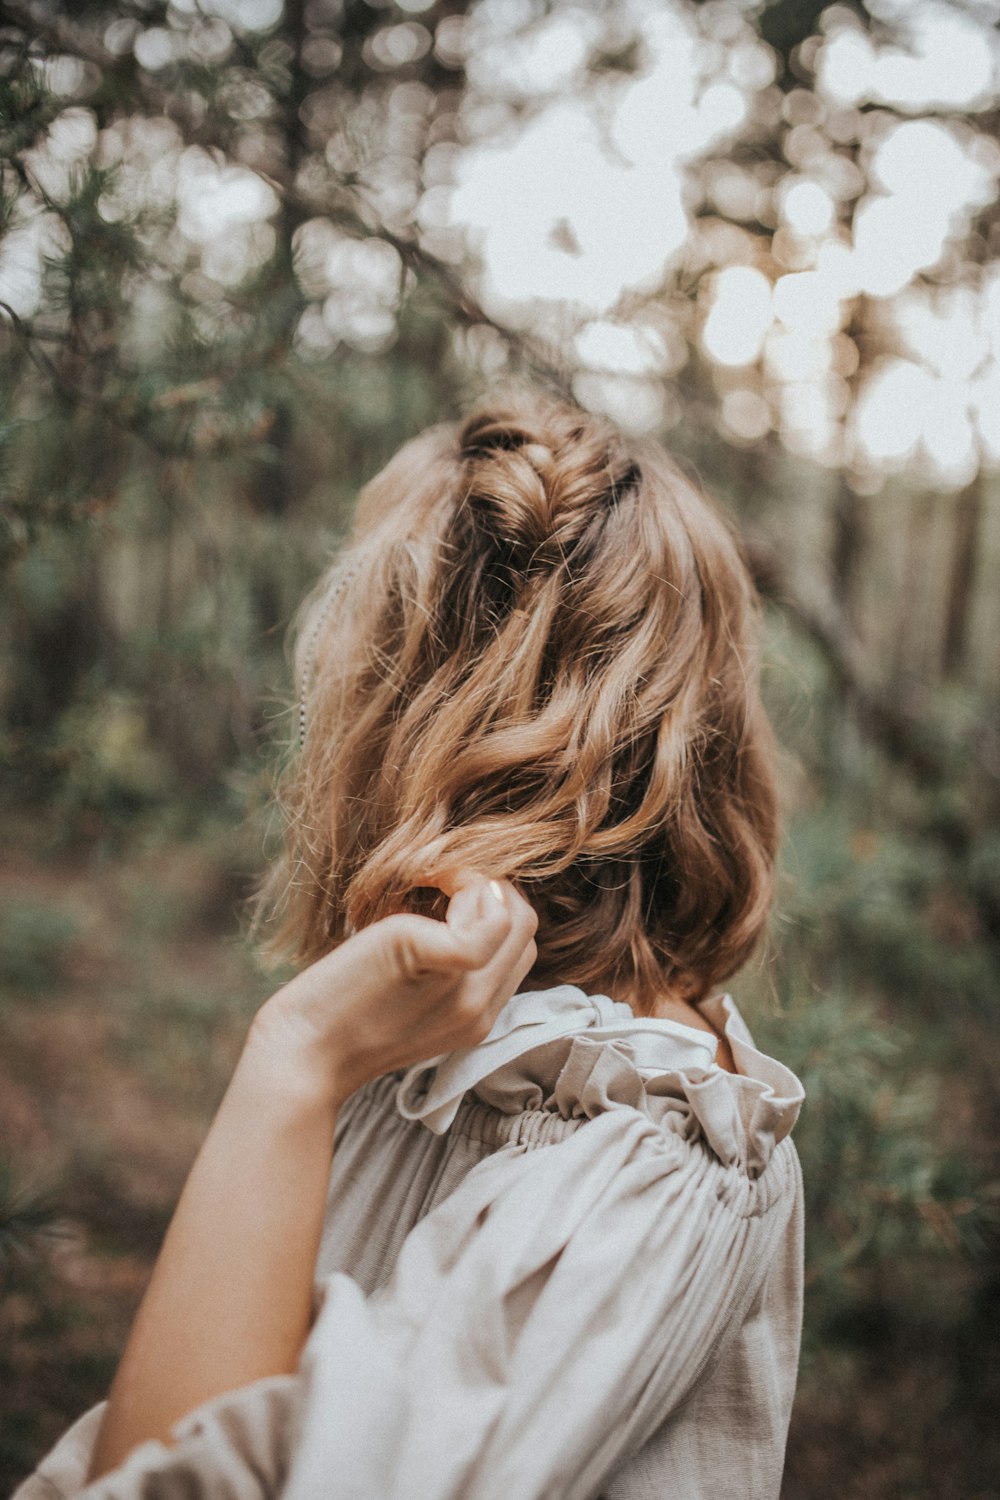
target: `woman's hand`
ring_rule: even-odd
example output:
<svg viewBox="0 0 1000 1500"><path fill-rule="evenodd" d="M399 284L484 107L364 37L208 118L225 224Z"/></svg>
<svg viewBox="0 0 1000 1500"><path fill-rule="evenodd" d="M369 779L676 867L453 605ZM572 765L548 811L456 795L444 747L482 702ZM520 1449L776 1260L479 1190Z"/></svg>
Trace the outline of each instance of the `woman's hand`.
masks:
<svg viewBox="0 0 1000 1500"><path fill-rule="evenodd" d="M91 1480L114 1466L140 1441L167 1435L178 1418L209 1398L262 1377L295 1370L311 1321L313 1275L324 1216L337 1111L341 1102L367 1079L481 1040L535 961L536 915L511 886L469 873L455 879L445 922L401 912L368 926L278 991L258 1012L229 1087L182 1194L116 1376L90 1465Z"/></svg>
<svg viewBox="0 0 1000 1500"><path fill-rule="evenodd" d="M397 913L365 927L290 981L261 1008L251 1030L244 1067L256 1056L275 1082L318 1091L335 1107L368 1080L484 1039L497 1015L535 963L537 915L510 883L487 879L472 872L462 872L453 880L445 922L413 914Z"/></svg>

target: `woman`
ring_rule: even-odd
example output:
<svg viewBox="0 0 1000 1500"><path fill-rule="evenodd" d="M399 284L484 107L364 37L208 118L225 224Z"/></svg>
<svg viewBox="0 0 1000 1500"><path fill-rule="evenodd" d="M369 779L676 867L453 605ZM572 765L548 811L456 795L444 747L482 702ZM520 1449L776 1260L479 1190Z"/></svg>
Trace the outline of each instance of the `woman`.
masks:
<svg viewBox="0 0 1000 1500"><path fill-rule="evenodd" d="M261 899L281 919L274 943L303 966L256 1016L234 1077L180 1200L108 1400L81 1419L19 1492L22 1500L64 1496L283 1495L422 1500L777 1497L796 1372L801 1312L801 1180L790 1134L803 1096L794 1074L756 1049L733 1001L716 989L754 950L767 919L777 838L773 745L756 690L753 589L725 523L652 440L628 440L608 421L531 391L486 402L461 424L435 427L407 445L363 491L349 542L311 601L299 640L300 739L286 776L287 845Z"/></svg>

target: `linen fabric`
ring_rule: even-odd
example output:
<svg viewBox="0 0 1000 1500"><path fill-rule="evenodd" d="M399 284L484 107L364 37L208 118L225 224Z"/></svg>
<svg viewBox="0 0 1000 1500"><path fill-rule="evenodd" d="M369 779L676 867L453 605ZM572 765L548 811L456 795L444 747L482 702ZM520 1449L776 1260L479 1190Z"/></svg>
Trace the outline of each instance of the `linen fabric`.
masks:
<svg viewBox="0 0 1000 1500"><path fill-rule="evenodd" d="M802 1184L791 1132L803 1099L802 1085L788 1068L758 1050L729 995L703 1002L701 1012L728 1038L738 1073L717 1066L715 1036L675 1022L635 1017L627 1005L565 985L512 997L483 1043L374 1080L347 1100L338 1119L329 1203L317 1266L315 1323L296 1374L269 1378L207 1402L175 1426L172 1444L143 1443L119 1468L87 1487L83 1482L103 1405L84 1415L15 1494L15 1500L189 1500L192 1496L302 1500L746 1500L777 1500L797 1367L802 1300Z"/></svg>

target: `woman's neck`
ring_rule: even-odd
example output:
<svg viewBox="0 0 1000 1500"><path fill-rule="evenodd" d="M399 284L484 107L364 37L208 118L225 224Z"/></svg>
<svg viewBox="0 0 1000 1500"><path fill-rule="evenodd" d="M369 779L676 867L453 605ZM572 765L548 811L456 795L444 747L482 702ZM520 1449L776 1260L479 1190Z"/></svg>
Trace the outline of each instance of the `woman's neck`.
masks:
<svg viewBox="0 0 1000 1500"><path fill-rule="evenodd" d="M716 1063L730 1073L738 1073L738 1069L729 1044L723 1032L711 1023L696 1004L675 992L665 991L656 996L651 1005L641 1005L633 1000L630 994L610 987L607 991L615 1000L623 1000L630 1005L635 1014L674 1021L711 1034L717 1039Z"/></svg>

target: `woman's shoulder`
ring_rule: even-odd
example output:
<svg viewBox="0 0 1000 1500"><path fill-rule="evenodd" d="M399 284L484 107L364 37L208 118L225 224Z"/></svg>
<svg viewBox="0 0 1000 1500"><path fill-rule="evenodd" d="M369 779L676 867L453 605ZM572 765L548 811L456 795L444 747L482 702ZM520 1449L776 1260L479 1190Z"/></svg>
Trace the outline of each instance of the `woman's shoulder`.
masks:
<svg viewBox="0 0 1000 1500"><path fill-rule="evenodd" d="M383 1284L410 1229L448 1201L471 1173L497 1184L521 1176L529 1157L550 1156L545 1180L555 1182L584 1173L592 1183L600 1181L614 1141L627 1137L634 1150L635 1212L658 1213L660 1200L684 1188L692 1215L718 1201L742 1219L801 1214L801 1179L791 1134L803 1098L802 1086L790 1069L757 1049L733 1000L720 996L710 1013L725 1029L741 1072L733 1075L714 1064L714 1035L674 1023L638 1018L622 1003L567 985L513 996L484 1042L372 1080L348 1101L339 1121L319 1270L346 1269L369 1291Z"/></svg>

